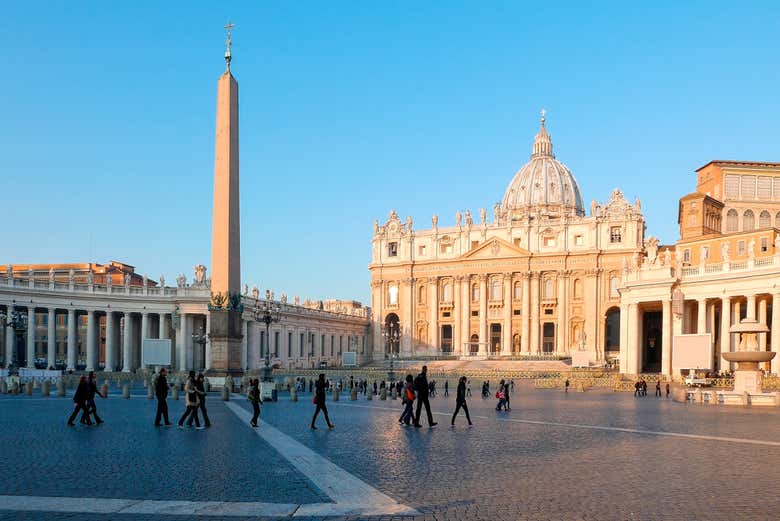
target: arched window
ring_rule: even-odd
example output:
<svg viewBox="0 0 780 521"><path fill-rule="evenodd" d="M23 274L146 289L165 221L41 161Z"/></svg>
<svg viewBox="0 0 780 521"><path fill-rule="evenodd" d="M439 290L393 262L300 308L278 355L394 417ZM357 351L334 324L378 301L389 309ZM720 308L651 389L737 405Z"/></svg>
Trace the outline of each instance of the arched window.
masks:
<svg viewBox="0 0 780 521"><path fill-rule="evenodd" d="M502 284L499 279L495 279L491 281L490 300L500 300L502 296Z"/></svg>
<svg viewBox="0 0 780 521"><path fill-rule="evenodd" d="M549 279L547 279L544 284L544 290L543 294L544 298L554 298L555 294L554 291L554 284L553 280Z"/></svg>
<svg viewBox="0 0 780 521"><path fill-rule="evenodd" d="M759 229L765 229L771 227L771 214L765 210L760 213L759 220Z"/></svg>
<svg viewBox="0 0 780 521"><path fill-rule="evenodd" d="M780 212L778 212L775 217L775 226L776 228L780 228Z"/></svg>
<svg viewBox="0 0 780 521"><path fill-rule="evenodd" d="M394 284L390 284L388 287L388 298L389 304L393 306L398 305L398 287Z"/></svg>
<svg viewBox="0 0 780 521"><path fill-rule="evenodd" d="M516 282L514 283L513 294L513 299L516 300L520 300L522 297L522 286L521 282Z"/></svg>
<svg viewBox="0 0 780 521"><path fill-rule="evenodd" d="M727 212L726 225L726 232L734 232L738 231L738 214L735 209L731 209Z"/></svg>
<svg viewBox="0 0 780 521"><path fill-rule="evenodd" d="M421 306L426 304L426 286L422 285L419 287L418 294L418 302Z"/></svg>
<svg viewBox="0 0 780 521"><path fill-rule="evenodd" d="M446 303L452 302L452 284L448 281L443 284L442 291L442 301Z"/></svg>
<svg viewBox="0 0 780 521"><path fill-rule="evenodd" d="M478 302L479 300L479 288L478 284L474 283L476 284L472 284L471 289L471 298L472 302Z"/></svg>
<svg viewBox="0 0 780 521"><path fill-rule="evenodd" d="M610 278L610 297L615 298L619 297L618 286L619 288L620 281L618 277L614 276Z"/></svg>
<svg viewBox="0 0 780 521"><path fill-rule="evenodd" d="M573 289L573 294L575 299L579 299L582 298L582 282L579 278L574 280Z"/></svg>
<svg viewBox="0 0 780 521"><path fill-rule="evenodd" d="M755 218L754 214L752 210L748 209L743 214L743 224L742 231L746 232L755 230Z"/></svg>

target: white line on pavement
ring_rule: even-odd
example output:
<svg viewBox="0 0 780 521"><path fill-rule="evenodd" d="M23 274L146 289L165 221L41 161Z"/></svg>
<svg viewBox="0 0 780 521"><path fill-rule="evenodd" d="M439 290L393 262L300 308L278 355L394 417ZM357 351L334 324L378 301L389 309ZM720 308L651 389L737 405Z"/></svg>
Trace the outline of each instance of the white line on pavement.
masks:
<svg viewBox="0 0 780 521"><path fill-rule="evenodd" d="M417 511L384 494L317 453L260 419L259 426L255 432L294 466L299 471L336 503L331 505L332 515L420 515ZM252 416L248 410L232 402L225 402L226 406L242 420L248 424ZM328 504L302 505L294 516L324 515L318 510Z"/></svg>
<svg viewBox="0 0 780 521"><path fill-rule="evenodd" d="M494 419L498 421L539 425L582 429L607 431L657 436L661 436L682 438L723 442L747 444L780 447L780 442L775 441L728 437L673 432L655 431L606 426L543 421L512 418L500 418L475 415L471 414L471 418L488 419ZM333 402L334 405L372 409L377 409L388 410L397 412L401 409L379 406L374 406L337 402ZM444 412L432 411L432 414L449 417L452 414Z"/></svg>

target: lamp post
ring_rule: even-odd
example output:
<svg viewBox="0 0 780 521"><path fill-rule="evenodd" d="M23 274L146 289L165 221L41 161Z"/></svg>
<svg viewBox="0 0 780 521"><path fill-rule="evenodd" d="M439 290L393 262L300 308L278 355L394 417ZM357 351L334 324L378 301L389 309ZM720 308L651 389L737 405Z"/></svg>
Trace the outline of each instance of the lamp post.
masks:
<svg viewBox="0 0 780 521"><path fill-rule="evenodd" d="M203 356L203 368L205 371L205 354L204 347L208 340L208 333L205 332L205 327L201 326L198 332L193 332L191 336L194 343L200 345L200 350Z"/></svg>
<svg viewBox="0 0 780 521"><path fill-rule="evenodd" d="M262 378L264 382L272 382L272 369L270 365L270 324L279 322L281 318L281 309L280 305L267 299L261 303L257 301L255 307L252 312L256 321L264 323L266 327L266 345Z"/></svg>
<svg viewBox="0 0 780 521"><path fill-rule="evenodd" d="M27 315L9 306L8 312L0 312L0 319L5 327L11 327L14 331L15 335L14 337L15 345L13 350L16 351L15 356L15 360L21 360L21 354L19 348L19 338L23 335L27 328ZM14 369L14 364L10 358L6 362L6 366L9 371L9 375ZM5 356L9 355L8 348Z"/></svg>
<svg viewBox="0 0 780 521"><path fill-rule="evenodd" d="M388 374L388 379L391 383L395 381L394 364L394 360L400 340L400 322L394 322L382 327L382 335L385 339L385 340L390 361L390 368Z"/></svg>

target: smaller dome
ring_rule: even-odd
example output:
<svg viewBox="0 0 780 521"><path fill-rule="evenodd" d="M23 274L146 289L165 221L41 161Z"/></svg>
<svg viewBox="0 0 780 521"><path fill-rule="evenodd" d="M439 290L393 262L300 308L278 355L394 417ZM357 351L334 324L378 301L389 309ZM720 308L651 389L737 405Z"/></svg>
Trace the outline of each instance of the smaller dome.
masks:
<svg viewBox="0 0 780 521"><path fill-rule="evenodd" d="M505 193L502 204L502 210L509 219L517 219L530 216L560 217L565 216L584 216L584 207L580 190L577 182L573 175L563 163L555 159L551 138L545 127L545 114L542 110L541 127L534 140L531 158L514 176Z"/></svg>

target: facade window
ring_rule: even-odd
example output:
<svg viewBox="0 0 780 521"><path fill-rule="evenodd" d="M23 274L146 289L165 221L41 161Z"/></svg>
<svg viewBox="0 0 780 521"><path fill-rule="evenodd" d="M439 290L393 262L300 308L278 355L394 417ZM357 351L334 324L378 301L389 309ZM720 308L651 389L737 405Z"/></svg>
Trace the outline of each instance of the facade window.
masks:
<svg viewBox="0 0 780 521"><path fill-rule="evenodd" d="M622 228L618 226L614 226L610 228L610 243L622 243Z"/></svg>
<svg viewBox="0 0 780 521"><path fill-rule="evenodd" d="M582 298L582 281L579 279L575 279L574 282L573 286L573 290L574 298L578 299Z"/></svg>
<svg viewBox="0 0 780 521"><path fill-rule="evenodd" d="M479 241L471 241L471 249L473 249L477 247L479 245Z"/></svg>
<svg viewBox="0 0 780 521"><path fill-rule="evenodd" d="M521 300L522 296L522 284L519 282L515 282L513 288L513 299L516 300Z"/></svg>
<svg viewBox="0 0 780 521"><path fill-rule="evenodd" d="M441 244L440 247L440 251L441 253L450 254L453 252L453 248L452 244Z"/></svg>
<svg viewBox="0 0 780 521"><path fill-rule="evenodd" d="M738 232L738 219L739 219L737 211L735 209L731 209L727 212L726 221L726 232Z"/></svg>
<svg viewBox="0 0 780 521"><path fill-rule="evenodd" d="M323 333L321 336L321 356L325 356L325 336Z"/></svg>
<svg viewBox="0 0 780 521"><path fill-rule="evenodd" d="M760 213L759 220L759 228L762 229L771 228L771 214L765 210Z"/></svg>
<svg viewBox="0 0 780 521"><path fill-rule="evenodd" d="M494 301L502 299L502 284L500 280L496 279L496 280L491 281L491 285L490 300L494 300Z"/></svg>
<svg viewBox="0 0 780 521"><path fill-rule="evenodd" d="M619 297L619 293L618 289L620 284L619 278L615 276L614 276L610 278L610 296L611 298L615 298Z"/></svg>
<svg viewBox="0 0 780 521"><path fill-rule="evenodd" d="M767 237L762 237L760 243L760 251L763 252L768 252L769 250L769 242Z"/></svg>
<svg viewBox="0 0 780 521"><path fill-rule="evenodd" d="M398 305L398 288L395 284L391 284L388 288L388 300L390 305L394 306Z"/></svg>
<svg viewBox="0 0 780 521"><path fill-rule="evenodd" d="M556 244L555 237L549 236L543 238L543 245L546 247L555 247Z"/></svg>
<svg viewBox="0 0 780 521"><path fill-rule="evenodd" d="M288 336L287 340L288 344L287 355L288 359L293 357L292 353L293 345L293 334L292 332L288 332Z"/></svg>
<svg viewBox="0 0 780 521"><path fill-rule="evenodd" d="M278 358L279 356L280 333L278 331L274 333L274 356Z"/></svg>
<svg viewBox="0 0 780 521"><path fill-rule="evenodd" d="M697 215L695 214L691 214L689 217L689 224L692 225L696 225L697 223Z"/></svg>
<svg viewBox="0 0 780 521"><path fill-rule="evenodd" d="M339 347L338 354L341 355L343 347L343 337L341 334L339 337Z"/></svg>
<svg viewBox="0 0 780 521"><path fill-rule="evenodd" d="M364 354L366 341L365 335L362 335L361 338L361 354Z"/></svg>
<svg viewBox="0 0 780 521"><path fill-rule="evenodd" d="M299 355L302 359L304 356L305 337L304 333L301 333L299 339Z"/></svg>
<svg viewBox="0 0 780 521"><path fill-rule="evenodd" d="M418 294L418 302L421 306L426 304L426 288L423 284L419 287Z"/></svg>
<svg viewBox="0 0 780 521"><path fill-rule="evenodd" d="M574 240L575 246L583 246L584 244L584 236L580 234L581 235L575 235Z"/></svg>
<svg viewBox="0 0 780 521"><path fill-rule="evenodd" d="M471 289L471 298L472 302L478 302L479 300L479 288L478 284L472 284Z"/></svg>
<svg viewBox="0 0 780 521"><path fill-rule="evenodd" d="M553 280L549 279L545 281L544 286L543 294L544 298L554 298L555 295L554 290L554 284Z"/></svg>
<svg viewBox="0 0 780 521"><path fill-rule="evenodd" d="M388 256L391 257L396 257L398 253L398 243L396 242L390 242L388 245Z"/></svg>
<svg viewBox="0 0 780 521"><path fill-rule="evenodd" d="M710 250L709 246L703 246L701 250L701 257L700 262L702 262L710 258L709 257Z"/></svg>
<svg viewBox="0 0 780 521"><path fill-rule="evenodd" d="M261 331L260 334L260 356L264 358L265 354L266 344L265 331Z"/></svg>
<svg viewBox="0 0 780 521"><path fill-rule="evenodd" d="M334 343L335 336L333 335L331 335L330 342L330 355L331 357L334 356L334 347L335 341Z"/></svg>
<svg viewBox="0 0 780 521"><path fill-rule="evenodd" d="M745 255L745 240L741 240L737 242L737 253L740 257L741 256Z"/></svg>
<svg viewBox="0 0 780 521"><path fill-rule="evenodd" d="M683 250L683 263L688 265L691 261L691 251L690 249L687 249Z"/></svg>
<svg viewBox="0 0 780 521"><path fill-rule="evenodd" d="M747 232L748 231L753 231L755 228L755 217L753 211L748 209L743 214L743 231Z"/></svg>
<svg viewBox="0 0 780 521"><path fill-rule="evenodd" d="M442 289L442 301L446 303L448 303L452 302L452 284L449 282L445 282Z"/></svg>
<svg viewBox="0 0 780 521"><path fill-rule="evenodd" d="M425 256L426 254L426 245L420 245L418 248L418 252L420 256Z"/></svg>

